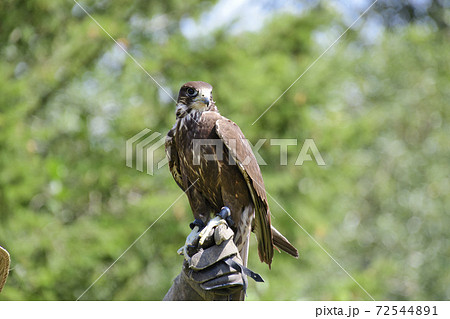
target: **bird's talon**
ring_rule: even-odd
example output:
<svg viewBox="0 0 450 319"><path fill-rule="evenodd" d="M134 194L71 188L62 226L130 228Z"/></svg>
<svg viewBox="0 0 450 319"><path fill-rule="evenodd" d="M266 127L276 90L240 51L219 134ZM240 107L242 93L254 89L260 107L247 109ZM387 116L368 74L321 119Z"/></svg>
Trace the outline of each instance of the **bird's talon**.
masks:
<svg viewBox="0 0 450 319"><path fill-rule="evenodd" d="M199 235L199 226L194 226L191 232L187 237L185 243L186 244L177 250L177 254L182 255L186 258L184 259L188 259L189 257L188 251L189 247L195 247L195 245L194 244L197 239Z"/></svg>
<svg viewBox="0 0 450 319"><path fill-rule="evenodd" d="M227 225L226 221L219 216L217 216L215 217L209 221L205 228L200 232L199 237L200 237L199 244L202 245L203 245L206 239L212 230L216 227L222 224L223 224Z"/></svg>

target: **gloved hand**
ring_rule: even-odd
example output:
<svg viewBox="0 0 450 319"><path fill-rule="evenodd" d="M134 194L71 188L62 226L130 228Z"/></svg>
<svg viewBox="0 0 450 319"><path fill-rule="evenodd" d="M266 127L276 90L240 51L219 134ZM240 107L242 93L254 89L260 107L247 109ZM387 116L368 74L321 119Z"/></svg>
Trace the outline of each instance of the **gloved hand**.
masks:
<svg viewBox="0 0 450 319"><path fill-rule="evenodd" d="M189 235L186 244L182 249L185 259L182 270L179 276L175 278L174 283L164 298L164 300L244 300L247 283L246 275L250 276L257 281L263 281L261 277L243 266L243 263L236 246L233 241L234 233L225 221L211 230L204 239L203 244L199 243L198 229L194 228L193 232Z"/></svg>

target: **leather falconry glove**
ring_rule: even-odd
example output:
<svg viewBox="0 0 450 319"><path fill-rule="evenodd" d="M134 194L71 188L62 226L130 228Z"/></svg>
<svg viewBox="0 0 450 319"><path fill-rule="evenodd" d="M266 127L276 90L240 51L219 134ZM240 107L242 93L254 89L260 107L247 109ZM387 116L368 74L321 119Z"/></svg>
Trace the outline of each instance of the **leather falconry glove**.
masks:
<svg viewBox="0 0 450 319"><path fill-rule="evenodd" d="M225 208L216 216L221 220L217 225L201 238L199 230L203 226L201 221L197 220L190 225L193 230L186 240L186 245L179 250L185 257L181 273L176 277L172 286L164 298L164 300L244 300L247 283L247 276L249 276L258 282L264 282L261 277L244 266L236 246L233 241L234 233L228 226L227 219L229 215L229 209Z"/></svg>

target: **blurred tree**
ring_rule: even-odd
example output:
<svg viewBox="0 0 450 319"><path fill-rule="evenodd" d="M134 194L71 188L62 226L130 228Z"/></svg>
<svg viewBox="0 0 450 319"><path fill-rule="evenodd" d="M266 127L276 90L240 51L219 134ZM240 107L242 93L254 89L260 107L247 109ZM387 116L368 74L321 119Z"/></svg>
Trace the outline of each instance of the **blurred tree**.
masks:
<svg viewBox="0 0 450 319"><path fill-rule="evenodd" d="M373 11L370 14L377 12L386 26L391 28L401 26L406 26L411 23L418 23L431 24L441 30L448 30L450 23L449 13L450 7L450 2L447 0L398 0L394 1L384 0L379 0Z"/></svg>
<svg viewBox="0 0 450 319"><path fill-rule="evenodd" d="M10 251L12 259L10 278L0 297L7 300L75 300L129 247L125 255L84 295L82 299L161 300L181 268L181 258L174 253L184 242L191 217L188 205L165 167L151 176L125 166L125 141L145 128L165 134L174 123L174 98L180 85L189 80L203 80L214 84L216 102L223 114L237 122L254 145L260 138L298 138L298 145L288 148L288 166L279 165L280 150L266 141L259 152L268 164L262 168L275 224L300 250L299 260L276 254L271 272L258 261L255 243L251 243L249 265L266 279L266 284L249 286L248 299L363 299L369 298L282 210L286 211L330 252L375 299L449 299L448 244L449 171L449 86L448 26L448 5L442 1L425 1L428 16L436 8L442 8L441 22L408 17L401 28L382 29L389 22L376 20L379 34L373 41L356 25L255 124L251 125L310 64L331 44L348 25L329 2L299 1L300 11L276 13L280 5L267 8L274 11L261 30L253 32L229 32L240 28L235 20L213 31L187 37L183 20L217 19L207 15L214 2L188 1L84 1L80 3L141 65L168 92L169 96L128 56L111 39L75 2L32 1L4 1L0 3L0 214L0 244ZM323 168L309 161L300 166L293 165L305 138L313 138L327 165ZM395 2L383 2L368 13L383 16ZM394 12L400 12L402 6L396 4ZM413 7L419 2L403 2ZM367 28L365 16L360 24Z"/></svg>

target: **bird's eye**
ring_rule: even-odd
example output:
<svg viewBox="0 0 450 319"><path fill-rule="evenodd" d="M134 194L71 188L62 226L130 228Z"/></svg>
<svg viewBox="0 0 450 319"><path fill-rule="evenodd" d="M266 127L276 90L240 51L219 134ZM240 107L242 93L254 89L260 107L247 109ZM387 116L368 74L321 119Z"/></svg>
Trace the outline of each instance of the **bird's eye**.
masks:
<svg viewBox="0 0 450 319"><path fill-rule="evenodd" d="M197 95L197 91L195 89L191 88L187 88L187 90L186 91L188 96L193 97Z"/></svg>

